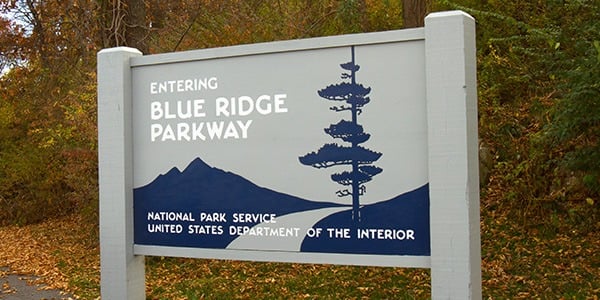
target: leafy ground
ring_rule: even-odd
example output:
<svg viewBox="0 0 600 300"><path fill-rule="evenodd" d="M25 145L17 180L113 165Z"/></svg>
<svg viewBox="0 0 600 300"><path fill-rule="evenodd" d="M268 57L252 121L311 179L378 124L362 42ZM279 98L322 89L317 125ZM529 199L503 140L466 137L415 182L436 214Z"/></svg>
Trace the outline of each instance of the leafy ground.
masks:
<svg viewBox="0 0 600 300"><path fill-rule="evenodd" d="M149 299L252 299L256 298L303 299L426 299L430 297L429 270L419 269L384 268L226 261L153 257L147 259L147 293ZM485 299L597 299L600 294L600 224L593 230L580 231L569 225L569 214L562 215L554 211L546 222L542 223L516 219L489 200L496 196L488 194L488 200L482 203L482 256L483 294ZM99 250L94 233L77 215L22 227L0 227L0 266L10 267L13 271L41 276L41 281L52 287L73 293L82 299L95 299L99 297ZM541 207L537 217L544 218L546 213Z"/></svg>

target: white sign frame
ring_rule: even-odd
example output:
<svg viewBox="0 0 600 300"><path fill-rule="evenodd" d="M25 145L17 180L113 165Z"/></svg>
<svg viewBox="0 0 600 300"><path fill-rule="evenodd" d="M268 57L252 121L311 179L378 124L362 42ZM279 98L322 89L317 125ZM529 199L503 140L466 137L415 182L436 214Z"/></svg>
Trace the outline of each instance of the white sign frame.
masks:
<svg viewBox="0 0 600 300"><path fill-rule="evenodd" d="M202 50L184 54L176 53L143 57L136 49L121 47L101 50L98 54L98 120L99 144L100 224L101 265L101 292L103 299L145 299L144 255L155 255L285 262L328 263L359 265L412 267L431 268L432 284L432 299L481 299L481 269L479 207L475 22L472 17L461 11L432 13L426 18L424 28L397 31L351 35L269 43ZM363 263L364 255L288 253L235 250L224 251L220 250L134 245L133 238L133 198L132 85L132 66L146 63L163 64L186 61L182 57L206 59L265 53L347 46L375 41L380 43L400 40L425 40L425 62L428 139L430 211L431 256L381 256Z"/></svg>

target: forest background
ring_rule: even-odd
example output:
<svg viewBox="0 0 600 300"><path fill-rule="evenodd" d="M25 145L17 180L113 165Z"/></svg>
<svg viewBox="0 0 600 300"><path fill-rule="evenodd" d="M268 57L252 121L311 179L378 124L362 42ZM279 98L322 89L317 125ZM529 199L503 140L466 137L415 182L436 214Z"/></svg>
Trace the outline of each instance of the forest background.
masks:
<svg viewBox="0 0 600 300"><path fill-rule="evenodd" d="M98 199L96 97L96 53L103 48L128 45L149 54L290 39L389 30L423 25L417 11L465 10L477 19L477 44L482 234L483 284L485 298L551 298L596 299L600 291L600 233L600 0L455 0L412 1L372 0L238 0L216 1L108 0L82 1L0 0L0 248L0 264L47 276L52 284L86 298L98 297ZM261 297L268 295L327 298L383 297L388 298L428 298L428 271L416 270L227 262L162 258L148 258L148 293L150 298ZM68 258L79 254L78 263ZM32 264L42 257L46 262Z"/></svg>

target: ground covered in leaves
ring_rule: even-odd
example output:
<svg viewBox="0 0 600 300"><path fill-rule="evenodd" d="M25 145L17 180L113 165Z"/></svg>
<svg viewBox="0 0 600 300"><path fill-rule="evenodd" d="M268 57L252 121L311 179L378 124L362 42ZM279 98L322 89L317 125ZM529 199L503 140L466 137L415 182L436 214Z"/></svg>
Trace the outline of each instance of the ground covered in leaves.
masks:
<svg viewBox="0 0 600 300"><path fill-rule="evenodd" d="M419 269L384 268L225 261L175 258L147 257L146 262L147 295L149 299L380 299L430 299L429 270ZM522 220L513 220L490 205L482 205L482 266L483 294L485 299L597 299L600 292L600 235L598 230L582 231L560 225L560 214L556 226L533 226ZM81 299L97 299L99 295L99 250L93 229L83 223L79 217L73 216L24 227L0 227L0 266L8 267L15 272L40 276L40 281L51 287L72 293Z"/></svg>

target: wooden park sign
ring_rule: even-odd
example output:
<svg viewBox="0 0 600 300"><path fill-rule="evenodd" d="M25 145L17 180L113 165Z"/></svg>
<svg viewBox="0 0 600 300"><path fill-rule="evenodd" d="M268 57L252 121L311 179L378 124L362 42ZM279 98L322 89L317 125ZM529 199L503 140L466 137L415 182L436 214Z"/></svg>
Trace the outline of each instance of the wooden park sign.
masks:
<svg viewBox="0 0 600 300"><path fill-rule="evenodd" d="M460 11L429 14L424 28L267 43L146 56L134 49L121 47L101 50L98 54L98 106L100 198L101 288L102 299L145 299L144 260L145 255L288 262L431 268L433 299L481 298L475 44L474 19Z"/></svg>

